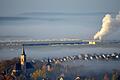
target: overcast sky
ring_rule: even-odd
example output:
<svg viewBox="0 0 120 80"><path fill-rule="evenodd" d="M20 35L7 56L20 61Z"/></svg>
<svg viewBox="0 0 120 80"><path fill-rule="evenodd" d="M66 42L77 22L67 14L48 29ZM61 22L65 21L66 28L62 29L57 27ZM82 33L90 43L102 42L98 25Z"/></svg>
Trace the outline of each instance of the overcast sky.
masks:
<svg viewBox="0 0 120 80"><path fill-rule="evenodd" d="M120 0L0 0L0 36L11 36L20 35L20 36L24 35L41 36L40 38L57 38L58 36L62 38L66 37L71 38L78 38L87 39L93 36L100 28L102 23L102 19L106 13L110 13L114 16L116 14L120 11ZM26 16L31 18L31 15L33 20L26 20ZM25 18L20 19L21 15L22 17L24 16ZM8 27L8 26L12 26L13 27ZM14 20L11 22L9 21ZM15 18L10 18L13 17ZM16 19L16 23L15 21Z"/></svg>
<svg viewBox="0 0 120 80"><path fill-rule="evenodd" d="M21 13L28 12L40 12L44 11L51 12L118 12L120 9L120 0L0 0L0 16L14 16Z"/></svg>

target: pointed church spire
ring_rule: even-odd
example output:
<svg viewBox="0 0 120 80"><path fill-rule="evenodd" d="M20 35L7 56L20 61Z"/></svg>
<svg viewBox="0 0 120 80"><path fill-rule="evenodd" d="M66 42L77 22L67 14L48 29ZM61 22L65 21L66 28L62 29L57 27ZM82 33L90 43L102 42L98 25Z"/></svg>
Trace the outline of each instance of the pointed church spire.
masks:
<svg viewBox="0 0 120 80"><path fill-rule="evenodd" d="M24 46L23 44L21 56L20 58L22 66L23 65L27 64L26 63L26 56L24 48Z"/></svg>
<svg viewBox="0 0 120 80"><path fill-rule="evenodd" d="M48 57L48 64L50 64L50 59Z"/></svg>
<svg viewBox="0 0 120 80"><path fill-rule="evenodd" d="M50 59L48 58L47 66L47 70L50 71L51 71L51 68L52 66L50 62Z"/></svg>
<svg viewBox="0 0 120 80"><path fill-rule="evenodd" d="M22 55L27 55L25 53L24 46L23 44L22 51Z"/></svg>

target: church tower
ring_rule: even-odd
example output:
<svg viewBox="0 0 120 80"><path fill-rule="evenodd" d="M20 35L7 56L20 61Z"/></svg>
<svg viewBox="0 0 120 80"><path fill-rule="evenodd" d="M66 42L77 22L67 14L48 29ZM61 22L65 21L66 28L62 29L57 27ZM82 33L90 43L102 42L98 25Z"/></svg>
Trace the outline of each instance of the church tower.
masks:
<svg viewBox="0 0 120 80"><path fill-rule="evenodd" d="M50 59L48 57L47 69L47 71L51 71L52 66L50 62Z"/></svg>
<svg viewBox="0 0 120 80"><path fill-rule="evenodd" d="M24 48L24 47L23 45L22 52L22 53L20 57L20 61L22 73L25 75L26 73L26 56Z"/></svg>

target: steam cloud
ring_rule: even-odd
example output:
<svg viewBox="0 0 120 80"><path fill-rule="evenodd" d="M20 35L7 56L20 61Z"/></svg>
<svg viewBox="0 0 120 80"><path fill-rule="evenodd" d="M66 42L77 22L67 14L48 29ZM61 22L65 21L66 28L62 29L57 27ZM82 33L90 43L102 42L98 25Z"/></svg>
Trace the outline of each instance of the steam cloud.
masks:
<svg viewBox="0 0 120 80"><path fill-rule="evenodd" d="M119 27L120 29L120 11L118 15L117 14L115 18L112 18L110 14L106 14L102 21L102 26L100 30L101 31L99 31L94 35L94 39L98 39L101 40L107 36L117 31L118 29Z"/></svg>

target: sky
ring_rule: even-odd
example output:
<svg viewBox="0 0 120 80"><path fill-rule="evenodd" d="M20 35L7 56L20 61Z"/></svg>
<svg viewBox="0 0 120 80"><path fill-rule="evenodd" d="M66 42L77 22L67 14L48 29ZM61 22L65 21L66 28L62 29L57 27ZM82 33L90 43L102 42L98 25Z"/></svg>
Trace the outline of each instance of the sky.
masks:
<svg viewBox="0 0 120 80"><path fill-rule="evenodd" d="M116 1L110 0L73 0L75 1L71 0L0 0L0 16L13 16L17 15L21 13L28 12L40 12L44 11L51 12L118 12L120 9L120 4L119 6L120 0L114 0Z"/></svg>
<svg viewBox="0 0 120 80"><path fill-rule="evenodd" d="M88 39L92 39L92 38L96 32L100 29L102 22L103 17L108 13L112 15L113 17L120 12L120 0L0 0L0 39L5 38L13 38L13 37L18 39L19 38L28 37L34 39L51 39L55 38L59 39L64 38L69 38ZM115 33L117 39L119 34L119 32L117 33Z"/></svg>

